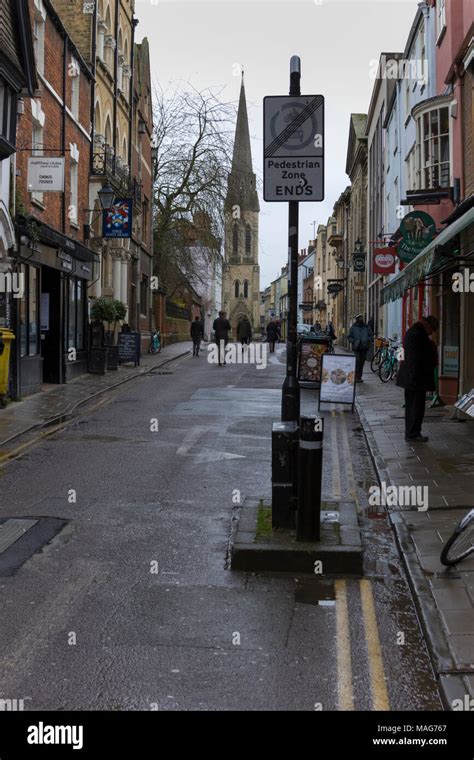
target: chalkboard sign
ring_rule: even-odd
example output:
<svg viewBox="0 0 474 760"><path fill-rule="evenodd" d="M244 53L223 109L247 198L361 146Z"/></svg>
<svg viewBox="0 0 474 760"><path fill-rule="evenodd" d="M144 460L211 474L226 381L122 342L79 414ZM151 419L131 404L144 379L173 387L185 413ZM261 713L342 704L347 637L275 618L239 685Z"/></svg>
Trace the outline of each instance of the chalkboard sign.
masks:
<svg viewBox="0 0 474 760"><path fill-rule="evenodd" d="M135 362L135 366L140 365L140 360L141 338L140 332L134 331L129 332L119 332L118 339L119 363Z"/></svg>

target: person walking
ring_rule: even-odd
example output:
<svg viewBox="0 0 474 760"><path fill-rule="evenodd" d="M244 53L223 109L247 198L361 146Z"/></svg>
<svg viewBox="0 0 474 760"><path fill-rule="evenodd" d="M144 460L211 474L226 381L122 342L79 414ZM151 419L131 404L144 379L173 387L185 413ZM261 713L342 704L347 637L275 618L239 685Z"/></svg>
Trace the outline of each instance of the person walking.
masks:
<svg viewBox="0 0 474 760"><path fill-rule="evenodd" d="M200 316L196 316L194 322L192 322L190 330L191 336L193 343L193 356L199 357L200 344L203 338L204 332L202 323L199 317Z"/></svg>
<svg viewBox="0 0 474 760"><path fill-rule="evenodd" d="M215 338L218 348L219 366L226 365L225 356L225 348L229 339L229 333L231 330L230 322L227 320L225 311L220 311L218 318L214 319L213 327Z"/></svg>
<svg viewBox="0 0 474 760"><path fill-rule="evenodd" d="M438 361L437 347L429 337L439 329L439 322L437 318L430 315L416 323L407 331L404 341L404 355L398 371L396 384L405 390L405 441L410 442L427 442L429 437L421 435L421 430L425 412L426 392L435 390L435 371Z"/></svg>
<svg viewBox="0 0 474 760"><path fill-rule="evenodd" d="M348 336L348 341L351 345L356 357L356 363L355 378L357 383L364 382L362 378L364 366L367 355L373 335L370 328L364 321L362 313L355 316L355 321L350 330Z"/></svg>
<svg viewBox="0 0 474 760"><path fill-rule="evenodd" d="M247 318L243 318L239 323L237 329L237 337L240 341L242 346L250 343L252 336L252 327L250 322Z"/></svg>
<svg viewBox="0 0 474 760"><path fill-rule="evenodd" d="M275 353L275 344L279 338L278 326L272 319L268 324L266 329L267 339L270 346L270 353Z"/></svg>

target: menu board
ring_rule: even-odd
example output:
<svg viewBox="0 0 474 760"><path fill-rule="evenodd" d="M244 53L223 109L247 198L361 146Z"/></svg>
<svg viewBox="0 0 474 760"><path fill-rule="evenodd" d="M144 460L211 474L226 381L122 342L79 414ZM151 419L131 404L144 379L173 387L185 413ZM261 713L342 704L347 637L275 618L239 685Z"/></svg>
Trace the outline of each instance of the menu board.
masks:
<svg viewBox="0 0 474 760"><path fill-rule="evenodd" d="M304 339L300 341L299 356L298 379L301 382L318 383L321 381L321 359L323 354L329 350L329 340L321 339L312 339L308 340Z"/></svg>
<svg viewBox="0 0 474 760"><path fill-rule="evenodd" d="M322 357L321 378L320 395L320 402L329 403L327 402L347 404L353 405L355 397L355 379L356 359L355 355L324 354Z"/></svg>
<svg viewBox="0 0 474 760"><path fill-rule="evenodd" d="M118 343L119 363L134 362L135 366L140 364L140 333L135 331L127 332L120 332L118 338Z"/></svg>

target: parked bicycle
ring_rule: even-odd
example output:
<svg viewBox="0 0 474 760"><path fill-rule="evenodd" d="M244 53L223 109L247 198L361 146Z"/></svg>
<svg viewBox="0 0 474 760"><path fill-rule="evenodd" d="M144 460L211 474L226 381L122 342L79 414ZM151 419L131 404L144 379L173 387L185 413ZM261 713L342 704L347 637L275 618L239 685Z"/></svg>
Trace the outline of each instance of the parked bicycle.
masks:
<svg viewBox="0 0 474 760"><path fill-rule="evenodd" d="M458 524L443 548L440 559L441 563L446 566L452 566L467 558L470 554L474 552L474 509L471 509Z"/></svg>
<svg viewBox="0 0 474 760"><path fill-rule="evenodd" d="M375 338L375 352L370 364L371 369L374 373L378 372L380 364L385 355L385 351L389 346L389 341L383 337Z"/></svg>
<svg viewBox="0 0 474 760"><path fill-rule="evenodd" d="M379 366L379 376L382 382L388 382L393 379L396 379L399 367L399 359L401 346L397 339L390 339L390 346L386 349Z"/></svg>
<svg viewBox="0 0 474 760"><path fill-rule="evenodd" d="M152 335L149 347L149 354L157 354L161 352L162 346L161 339L161 335L159 330L155 330Z"/></svg>

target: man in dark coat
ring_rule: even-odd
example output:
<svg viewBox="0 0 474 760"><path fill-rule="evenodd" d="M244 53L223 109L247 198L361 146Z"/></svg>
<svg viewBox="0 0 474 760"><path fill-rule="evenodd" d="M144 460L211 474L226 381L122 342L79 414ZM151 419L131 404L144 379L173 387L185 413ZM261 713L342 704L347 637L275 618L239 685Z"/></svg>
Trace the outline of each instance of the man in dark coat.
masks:
<svg viewBox="0 0 474 760"><path fill-rule="evenodd" d="M273 353L275 350L275 344L279 338L279 334L278 325L272 319L268 324L266 329L267 339L270 346L270 353Z"/></svg>
<svg viewBox="0 0 474 760"><path fill-rule="evenodd" d="M429 336L438 331L439 323L436 317L429 316L416 323L407 331L404 341L404 359L401 363L397 376L397 385L405 389L405 440L411 442L425 442L429 440L426 436L422 436L421 431L425 410L425 402L426 392L435 390L435 369L437 365L437 354L435 345Z"/></svg>
<svg viewBox="0 0 474 760"><path fill-rule="evenodd" d="M355 321L350 330L348 336L348 341L351 345L356 357L355 379L358 384L364 382L362 378L364 366L372 338L373 334L369 326L365 323L362 313L355 316Z"/></svg>
<svg viewBox="0 0 474 760"><path fill-rule="evenodd" d="M194 322L192 322L190 330L191 336L193 343L193 356L199 357L199 352L201 341L204 335L204 331L202 323L199 317L200 316L196 316Z"/></svg>
<svg viewBox="0 0 474 760"><path fill-rule="evenodd" d="M213 322L213 328L215 335L215 341L218 347L219 362L219 366L225 365L225 346L227 345L229 338L229 333L231 330L230 322L227 320L225 311L219 311L219 317Z"/></svg>
<svg viewBox="0 0 474 760"><path fill-rule="evenodd" d="M237 329L237 337L240 341L242 345L246 344L247 346L250 342L252 337L252 327L250 322L247 318L243 318L239 323Z"/></svg>

